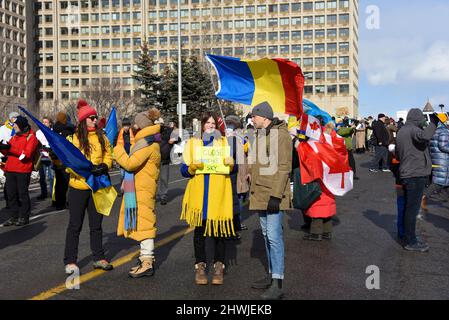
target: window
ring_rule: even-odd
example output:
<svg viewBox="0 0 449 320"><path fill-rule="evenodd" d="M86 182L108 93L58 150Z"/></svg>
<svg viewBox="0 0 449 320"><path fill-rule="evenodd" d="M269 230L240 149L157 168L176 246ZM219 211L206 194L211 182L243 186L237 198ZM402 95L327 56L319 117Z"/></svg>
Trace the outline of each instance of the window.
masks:
<svg viewBox="0 0 449 320"><path fill-rule="evenodd" d="M349 56L341 56L343 57L339 57L339 65L349 65Z"/></svg>
<svg viewBox="0 0 449 320"><path fill-rule="evenodd" d="M261 33L257 33L257 37L258 41L262 41L260 42L266 41L267 37L266 33L264 32L259 32Z"/></svg>
<svg viewBox="0 0 449 320"><path fill-rule="evenodd" d="M339 23L344 24L350 23L349 22L349 14L340 14L339 17Z"/></svg>
<svg viewBox="0 0 449 320"><path fill-rule="evenodd" d="M257 27L262 28L266 27L267 23L266 19L257 19Z"/></svg>
<svg viewBox="0 0 449 320"><path fill-rule="evenodd" d="M257 8L257 13L259 14L263 14L267 12L267 10L266 5L258 5Z"/></svg>
<svg viewBox="0 0 449 320"><path fill-rule="evenodd" d="M257 54L260 56L266 56L267 52L266 46L258 46L257 49Z"/></svg>
<svg viewBox="0 0 449 320"><path fill-rule="evenodd" d="M294 12L300 12L301 10L301 3L292 3L291 6L291 11Z"/></svg>
<svg viewBox="0 0 449 320"><path fill-rule="evenodd" d="M340 85L340 93L342 94L349 93L349 85L345 84L344 85Z"/></svg>
<svg viewBox="0 0 449 320"><path fill-rule="evenodd" d="M272 5L269 5L268 8L268 12L271 13L277 13L278 11L278 5L276 4Z"/></svg>
<svg viewBox="0 0 449 320"><path fill-rule="evenodd" d="M269 32L268 35L268 40L271 41L278 41L278 33L276 32Z"/></svg>
<svg viewBox="0 0 449 320"><path fill-rule="evenodd" d="M339 51L341 52L345 52L349 51L349 42L340 42L339 45Z"/></svg>
<svg viewBox="0 0 449 320"><path fill-rule="evenodd" d="M291 32L292 38L292 40L297 40L301 39L301 31L293 31Z"/></svg>
<svg viewBox="0 0 449 320"><path fill-rule="evenodd" d="M289 5L288 3L286 4L280 4L280 12L283 13L288 13L289 11Z"/></svg>
<svg viewBox="0 0 449 320"><path fill-rule="evenodd" d="M325 80L325 72L323 71L317 71L319 72L315 72L315 80Z"/></svg>
<svg viewBox="0 0 449 320"><path fill-rule="evenodd" d="M337 48L337 44L335 43L328 43L327 46L327 52L336 52Z"/></svg>
<svg viewBox="0 0 449 320"><path fill-rule="evenodd" d="M305 58L303 59L304 65L305 66L313 66L313 58Z"/></svg>
<svg viewBox="0 0 449 320"><path fill-rule="evenodd" d="M315 5L315 10L324 10L325 8L325 2L323 1L318 1L320 2L316 2Z"/></svg>
<svg viewBox="0 0 449 320"><path fill-rule="evenodd" d="M315 52L318 53L324 53L325 51L325 44L315 44Z"/></svg>
<svg viewBox="0 0 449 320"><path fill-rule="evenodd" d="M327 32L327 37L330 38L335 38L337 35L337 29L328 29Z"/></svg>
<svg viewBox="0 0 449 320"><path fill-rule="evenodd" d="M292 52L293 53L300 53L301 51L301 45L293 45L291 46Z"/></svg>
<svg viewBox="0 0 449 320"><path fill-rule="evenodd" d="M337 85L328 85L327 88L327 93L330 94L336 94L337 92Z"/></svg>
<svg viewBox="0 0 449 320"><path fill-rule="evenodd" d="M315 66L324 66L325 64L325 58L323 57L317 57L319 58L315 58Z"/></svg>
<svg viewBox="0 0 449 320"><path fill-rule="evenodd" d="M330 80L336 80L337 78L337 72L335 71L328 71L327 74L327 79Z"/></svg>
<svg viewBox="0 0 449 320"><path fill-rule="evenodd" d="M325 92L325 86L323 85L318 85L316 86L315 87L315 94L324 94Z"/></svg>
<svg viewBox="0 0 449 320"><path fill-rule="evenodd" d="M313 45L311 44L304 44L303 49L304 53L312 53L313 51Z"/></svg>
<svg viewBox="0 0 449 320"><path fill-rule="evenodd" d="M339 71L339 78L340 80L349 79L349 71L347 70L341 70L343 71Z"/></svg>
<svg viewBox="0 0 449 320"><path fill-rule="evenodd" d="M325 16L315 16L315 24L325 24Z"/></svg>
<svg viewBox="0 0 449 320"><path fill-rule="evenodd" d="M283 40L289 40L289 31L281 31L280 34L280 39Z"/></svg>
<svg viewBox="0 0 449 320"><path fill-rule="evenodd" d="M304 86L304 93L307 94L313 94L313 86Z"/></svg>
<svg viewBox="0 0 449 320"><path fill-rule="evenodd" d="M268 49L268 53L271 55L277 55L278 53L278 46L269 46Z"/></svg>
<svg viewBox="0 0 449 320"><path fill-rule="evenodd" d="M255 28L255 20L253 19L249 19L251 20L246 20L246 27L247 29L251 29Z"/></svg>
<svg viewBox="0 0 449 320"><path fill-rule="evenodd" d="M313 16L308 16L304 17L303 21L304 23L304 25L312 25L313 23Z"/></svg>
<svg viewBox="0 0 449 320"><path fill-rule="evenodd" d="M289 47L291 46L287 45L281 45L280 48L280 53L283 54L289 54L290 49Z"/></svg>
<svg viewBox="0 0 449 320"><path fill-rule="evenodd" d="M246 9L246 14L254 14L255 12L255 6L247 6Z"/></svg>
<svg viewBox="0 0 449 320"><path fill-rule="evenodd" d="M336 9L337 7L337 0L330 0L328 1L327 2L327 8L330 9Z"/></svg>
<svg viewBox="0 0 449 320"><path fill-rule="evenodd" d="M289 18L280 18L279 21L280 26L289 26Z"/></svg>
<svg viewBox="0 0 449 320"><path fill-rule="evenodd" d="M291 25L293 26L297 25L301 25L301 18L299 17L292 17L291 20Z"/></svg>
<svg viewBox="0 0 449 320"><path fill-rule="evenodd" d="M327 15L327 23L330 24L336 24L337 22L337 15Z"/></svg>
<svg viewBox="0 0 449 320"><path fill-rule="evenodd" d="M340 8L349 8L349 0L340 0L339 5L340 3Z"/></svg>
<svg viewBox="0 0 449 320"><path fill-rule="evenodd" d="M313 9L313 2L305 2L303 5L303 10L306 11L312 11Z"/></svg>

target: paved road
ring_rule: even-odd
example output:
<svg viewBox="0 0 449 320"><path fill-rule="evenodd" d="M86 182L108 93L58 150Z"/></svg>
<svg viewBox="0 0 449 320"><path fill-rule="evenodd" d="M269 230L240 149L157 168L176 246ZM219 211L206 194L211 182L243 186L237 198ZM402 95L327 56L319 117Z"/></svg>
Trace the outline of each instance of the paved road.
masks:
<svg viewBox="0 0 449 320"><path fill-rule="evenodd" d="M0 299L29 299L33 297L52 299L182 299L200 300L211 299L259 299L260 292L250 288L251 282L263 276L266 262L263 243L257 216L246 211L243 216L244 221L249 227L249 231L243 231L241 242L227 241L227 272L224 286L194 286L192 234L184 223L179 220L181 202L186 183L180 175L177 167L173 166L169 193L170 201L166 206L157 205L158 233L156 255L156 272L153 278L131 279L127 276L128 269L135 264L135 259L130 257L139 249L136 242L115 236L119 205L118 201L111 216L104 219L104 245L107 251L107 257L119 265L110 273L92 272L87 221L84 226L80 241L79 263L83 277L79 290L65 290L66 279L62 262L68 215L67 211L45 215L45 207L48 203L34 201L39 191L32 191L34 219L30 225L20 228L13 227L0 229ZM338 215L342 223L334 228L334 240L319 243L302 240L303 233L300 228L302 221L300 213L296 211L287 212L284 222L286 257L286 278L285 283L286 299L447 299L449 295L448 249L449 231L449 204L430 203L428 220L419 224L419 231L431 247L430 252L423 254L405 252L396 241L395 228L396 205L393 179L390 173L370 174L366 168L369 155L357 156L360 180L356 181L354 190L344 197L337 199ZM366 289L366 267L376 265L380 271L380 290L370 290ZM7 210L0 210L0 224L7 219ZM118 184L118 176L113 176L113 182Z"/></svg>

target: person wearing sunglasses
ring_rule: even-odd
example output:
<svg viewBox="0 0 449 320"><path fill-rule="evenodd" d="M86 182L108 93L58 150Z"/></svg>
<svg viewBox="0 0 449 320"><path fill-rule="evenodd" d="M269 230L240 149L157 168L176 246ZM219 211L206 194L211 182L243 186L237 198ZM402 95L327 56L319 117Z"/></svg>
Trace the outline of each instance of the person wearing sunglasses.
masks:
<svg viewBox="0 0 449 320"><path fill-rule="evenodd" d="M69 224L67 229L64 260L66 273L71 274L78 268L76 264L78 252L79 236L81 231L86 210L87 209L89 220L91 249L93 254L94 261L93 268L100 269L108 271L114 268L105 258L102 240L103 233L102 226L103 215L97 212L94 203L92 192L86 183L84 178L71 172L70 175L68 200L70 216ZM112 154L109 142L105 135L103 130L97 126L98 116L96 110L90 106L83 100L79 100L78 105L78 117L79 123L75 133L72 138L72 142L94 166L91 174L98 176L103 174L107 174L112 165Z"/></svg>

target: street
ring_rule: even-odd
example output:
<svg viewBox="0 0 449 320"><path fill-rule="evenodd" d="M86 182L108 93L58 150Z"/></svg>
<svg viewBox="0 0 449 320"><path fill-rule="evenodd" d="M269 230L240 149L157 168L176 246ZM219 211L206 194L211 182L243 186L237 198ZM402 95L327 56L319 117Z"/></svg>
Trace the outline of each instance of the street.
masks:
<svg viewBox="0 0 449 320"><path fill-rule="evenodd" d="M68 222L68 211L53 212L48 208L50 200L37 202L36 198L40 193L39 188L31 189L33 219L26 227L0 227L0 299L51 299L78 300L82 299L207 300L257 300L262 292L251 288L251 283L264 276L266 261L265 249L257 215L249 212L243 212L243 221L250 229L241 233L242 239L238 241L227 240L227 259L224 286L198 286L194 284L193 234L185 223L179 220L182 199L187 180L182 177L177 166L171 166L170 179L169 203L165 206L157 205L158 233L156 240L156 268L154 277L135 279L128 278L128 270L136 263L139 247L138 242L116 237L118 214L121 198L117 199L112 214L103 220L103 241L107 256L116 268L111 272L93 271L90 254L88 221L86 216L80 238L78 264L81 269L81 281L79 290L68 290L65 285L66 279L63 262L65 235ZM334 237L331 241L313 242L303 240L302 217L300 211L289 211L284 218L285 260L286 267L284 284L285 299L296 300L323 299L380 299L384 300L401 299L447 299L449 295L449 204L429 201L429 210L427 221L418 221L418 232L428 243L431 250L427 253L416 253L403 250L396 238L396 198L392 173L381 172L374 174L367 171L371 154L355 155L360 180L354 181L354 189L344 197L337 198L337 214L341 223L334 227ZM369 266L377 266L379 270L380 289L367 289L367 279L372 274L366 272ZM0 212L0 223L6 222L9 212L3 208ZM118 187L120 175L112 174L113 183ZM5 201L0 201L0 207L5 208ZM213 255L210 251L208 256L211 260Z"/></svg>

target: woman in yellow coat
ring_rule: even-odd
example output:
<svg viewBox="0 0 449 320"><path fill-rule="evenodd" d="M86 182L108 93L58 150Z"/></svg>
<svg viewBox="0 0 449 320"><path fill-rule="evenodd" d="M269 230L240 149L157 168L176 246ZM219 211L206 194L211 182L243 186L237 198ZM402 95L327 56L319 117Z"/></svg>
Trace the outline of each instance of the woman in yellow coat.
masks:
<svg viewBox="0 0 449 320"><path fill-rule="evenodd" d="M114 149L114 153L117 163L126 171L124 177L124 194L121 207L117 233L120 236L133 239L140 242L141 251L137 267L132 268L129 273L129 277L136 278L147 276L152 276L154 273L153 265L155 260L154 255L154 240L157 230L155 209L157 186L160 168L160 125L153 123L160 117L160 113L157 109L153 108L147 112L143 112L136 115L135 120L135 124L140 130L135 136L135 142L128 155L123 145L117 145Z"/></svg>
<svg viewBox="0 0 449 320"><path fill-rule="evenodd" d="M79 237L81 232L86 209L88 213L90 232L90 242L94 260L94 268L108 271L113 269L113 266L106 260L102 242L102 225L103 215L98 212L95 206L92 191L87 184L84 178L71 171L70 175L68 199L70 216L66 236L64 260L66 273L71 274L79 270L76 264L78 252ZM93 175L100 175L107 174L112 165L112 155L109 143L102 129L98 128L98 116L96 110L89 106L87 102L83 100L79 100L78 105L78 119L79 123L75 133L72 138L72 142L94 166L92 172Z"/></svg>

